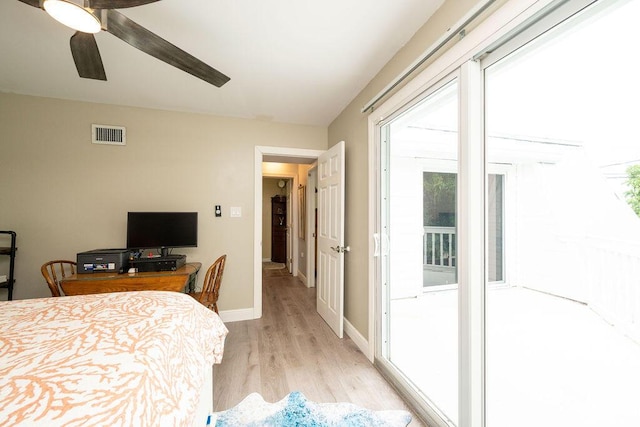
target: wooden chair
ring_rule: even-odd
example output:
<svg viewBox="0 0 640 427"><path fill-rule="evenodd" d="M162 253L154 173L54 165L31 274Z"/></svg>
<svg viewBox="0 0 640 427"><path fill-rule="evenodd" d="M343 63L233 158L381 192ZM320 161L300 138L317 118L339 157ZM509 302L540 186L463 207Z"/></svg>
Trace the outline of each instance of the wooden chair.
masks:
<svg viewBox="0 0 640 427"><path fill-rule="evenodd" d="M60 285L60 280L72 275L76 273L76 262L65 260L55 260L43 264L41 268L41 272L47 283L53 297L59 297L63 295Z"/></svg>
<svg viewBox="0 0 640 427"><path fill-rule="evenodd" d="M218 313L217 301L219 296L219 292L227 256L226 254L221 256L211 265L207 271L201 292L194 292L188 293L195 299L208 308Z"/></svg>

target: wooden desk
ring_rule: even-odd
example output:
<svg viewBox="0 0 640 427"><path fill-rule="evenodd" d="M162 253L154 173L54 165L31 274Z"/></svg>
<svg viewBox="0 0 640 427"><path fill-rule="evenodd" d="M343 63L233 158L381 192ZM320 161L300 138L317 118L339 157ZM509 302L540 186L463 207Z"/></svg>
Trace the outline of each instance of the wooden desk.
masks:
<svg viewBox="0 0 640 427"><path fill-rule="evenodd" d="M193 288L196 276L201 267L201 263L188 263L174 271L130 273L96 273L76 274L63 279L60 284L65 296L116 292L151 290L160 290L180 292L184 291L186 287Z"/></svg>

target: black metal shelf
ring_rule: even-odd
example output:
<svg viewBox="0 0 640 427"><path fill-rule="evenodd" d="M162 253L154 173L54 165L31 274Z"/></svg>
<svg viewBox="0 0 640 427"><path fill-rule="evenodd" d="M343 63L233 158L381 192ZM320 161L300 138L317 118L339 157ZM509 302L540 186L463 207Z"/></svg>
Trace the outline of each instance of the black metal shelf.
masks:
<svg viewBox="0 0 640 427"><path fill-rule="evenodd" d="M15 268L15 257L17 249L16 244L16 233L12 231L0 231L0 234L5 234L10 236L11 241L10 246L6 247L0 247L0 255L10 256L9 269L9 273L6 280L0 283L0 288L8 289L8 299L10 302L13 298L13 290L15 282L14 274Z"/></svg>

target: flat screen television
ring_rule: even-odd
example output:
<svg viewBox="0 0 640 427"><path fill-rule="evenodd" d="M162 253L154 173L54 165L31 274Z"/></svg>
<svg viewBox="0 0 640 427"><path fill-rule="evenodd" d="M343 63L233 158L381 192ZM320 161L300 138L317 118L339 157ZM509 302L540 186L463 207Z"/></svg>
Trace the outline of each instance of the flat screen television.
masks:
<svg viewBox="0 0 640 427"><path fill-rule="evenodd" d="M189 247L197 247L197 212L128 212L127 225L127 249L135 250L150 249L159 249L162 257L167 257L170 248Z"/></svg>

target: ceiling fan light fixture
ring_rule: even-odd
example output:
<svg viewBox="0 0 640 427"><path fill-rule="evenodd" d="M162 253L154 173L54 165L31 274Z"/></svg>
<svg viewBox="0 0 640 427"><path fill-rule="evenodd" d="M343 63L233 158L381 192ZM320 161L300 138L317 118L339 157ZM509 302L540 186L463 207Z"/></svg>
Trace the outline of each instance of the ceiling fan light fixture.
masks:
<svg viewBox="0 0 640 427"><path fill-rule="evenodd" d="M43 3L44 10L53 18L59 22L75 30L86 33L98 33L101 29L101 24L98 18L92 14L90 10L84 8L84 7L67 0L45 0Z"/></svg>

